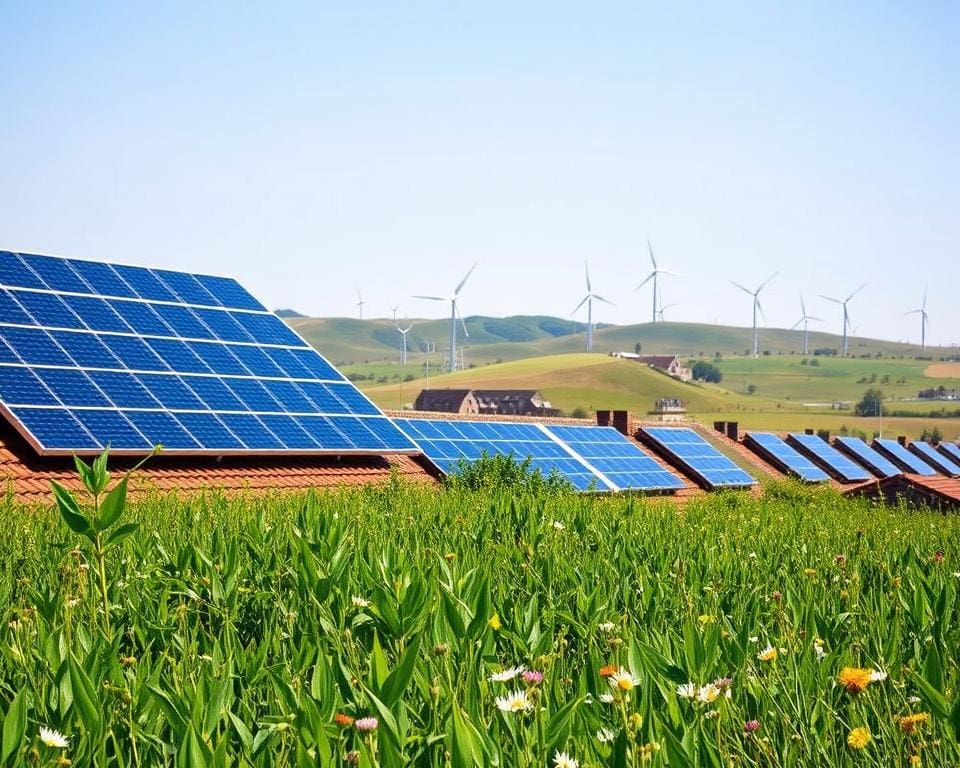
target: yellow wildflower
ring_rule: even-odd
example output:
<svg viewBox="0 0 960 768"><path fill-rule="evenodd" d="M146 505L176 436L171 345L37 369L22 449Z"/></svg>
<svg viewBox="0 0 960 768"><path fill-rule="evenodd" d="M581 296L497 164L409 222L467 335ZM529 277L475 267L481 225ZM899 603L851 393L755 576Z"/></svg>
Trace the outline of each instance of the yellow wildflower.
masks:
<svg viewBox="0 0 960 768"><path fill-rule="evenodd" d="M498 631L501 629L502 625L499 615L495 613L489 620L488 624L493 631Z"/></svg>
<svg viewBox="0 0 960 768"><path fill-rule="evenodd" d="M869 729L861 726L851 730L848 736L847 741L848 745L854 749L863 749L871 740L871 735Z"/></svg>
<svg viewBox="0 0 960 768"><path fill-rule="evenodd" d="M902 731L907 734L911 734L916 730L917 726L927 723L930 719L929 713L925 712L919 712L900 717L899 724Z"/></svg>
<svg viewBox="0 0 960 768"><path fill-rule="evenodd" d="M838 683L851 693L859 693L866 689L872 680L872 671L868 669L852 667L844 667L839 674L837 678Z"/></svg>
<svg viewBox="0 0 960 768"><path fill-rule="evenodd" d="M768 645L765 649L760 652L757 657L760 661L767 662L773 661L777 659L778 655L778 650L770 645Z"/></svg>

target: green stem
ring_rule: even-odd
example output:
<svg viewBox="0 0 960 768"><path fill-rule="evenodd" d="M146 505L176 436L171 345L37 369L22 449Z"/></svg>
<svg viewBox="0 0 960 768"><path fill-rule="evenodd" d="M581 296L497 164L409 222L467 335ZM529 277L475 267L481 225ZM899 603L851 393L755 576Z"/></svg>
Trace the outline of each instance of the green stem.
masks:
<svg viewBox="0 0 960 768"><path fill-rule="evenodd" d="M109 607L108 590L105 569L105 552L102 546L101 532L96 533L95 548L95 554L97 561L97 565L104 616L104 625L105 633L108 638L111 636L111 632L109 612Z"/></svg>

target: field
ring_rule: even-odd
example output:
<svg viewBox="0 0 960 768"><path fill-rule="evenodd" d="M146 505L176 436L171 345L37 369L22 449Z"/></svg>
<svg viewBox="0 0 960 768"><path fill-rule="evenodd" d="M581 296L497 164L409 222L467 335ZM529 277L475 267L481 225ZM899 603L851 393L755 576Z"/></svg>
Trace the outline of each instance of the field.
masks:
<svg viewBox="0 0 960 768"><path fill-rule="evenodd" d="M3 765L194 766L545 766L549 765L612 766L727 766L956 765L960 759L960 673L955 651L960 643L960 519L842 500L831 492L773 483L762 496L718 494L678 507L668 501L514 490L420 489L397 483L387 487L304 496L147 498L122 508L120 492L102 499L97 512L62 497L63 515L54 507L25 510L7 501L0 581L5 616L0 661Z"/></svg>

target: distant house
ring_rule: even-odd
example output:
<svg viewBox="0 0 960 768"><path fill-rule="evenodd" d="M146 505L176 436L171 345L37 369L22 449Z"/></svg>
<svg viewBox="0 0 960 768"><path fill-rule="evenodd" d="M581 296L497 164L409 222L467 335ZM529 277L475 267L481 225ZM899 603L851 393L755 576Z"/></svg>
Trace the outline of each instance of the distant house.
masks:
<svg viewBox="0 0 960 768"><path fill-rule="evenodd" d="M462 414L480 414L479 402L473 392L468 389L424 389L419 394L414 405L415 410Z"/></svg>
<svg viewBox="0 0 960 768"><path fill-rule="evenodd" d="M677 356L663 355L643 355L632 358L639 362L683 381L690 381L692 377L691 369L685 367Z"/></svg>
<svg viewBox="0 0 960 768"><path fill-rule="evenodd" d="M542 397L541 393L535 390L462 390L445 389L441 390L422 390L416 400L414 406L415 410L462 414L486 414L540 416L556 416L561 413Z"/></svg>
<svg viewBox="0 0 960 768"><path fill-rule="evenodd" d="M921 390L918 394L918 398L922 399L943 400L960 400L960 390L956 389L949 389L941 385L936 388L932 388Z"/></svg>
<svg viewBox="0 0 960 768"><path fill-rule="evenodd" d="M554 416L559 415L559 410L552 407L551 403L543 398L540 392L535 390L473 390L480 407L480 413L487 414L541 416Z"/></svg>

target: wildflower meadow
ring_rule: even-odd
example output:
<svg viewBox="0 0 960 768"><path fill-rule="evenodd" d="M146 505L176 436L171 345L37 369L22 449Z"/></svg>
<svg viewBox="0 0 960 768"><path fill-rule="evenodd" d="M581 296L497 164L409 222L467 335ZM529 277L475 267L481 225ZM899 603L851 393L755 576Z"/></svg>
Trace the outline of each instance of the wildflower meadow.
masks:
<svg viewBox="0 0 960 768"><path fill-rule="evenodd" d="M668 500L572 494L556 486L423 488L405 484L302 495L146 497L124 502L125 483L107 477L103 463L83 475L92 494L59 493L43 508L5 504L0 589L4 613L0 676L0 766L549 766L943 766L960 764L960 603L960 521L932 513L878 507L788 483L770 484L762 494L713 494L679 505Z"/></svg>

